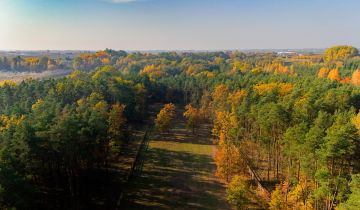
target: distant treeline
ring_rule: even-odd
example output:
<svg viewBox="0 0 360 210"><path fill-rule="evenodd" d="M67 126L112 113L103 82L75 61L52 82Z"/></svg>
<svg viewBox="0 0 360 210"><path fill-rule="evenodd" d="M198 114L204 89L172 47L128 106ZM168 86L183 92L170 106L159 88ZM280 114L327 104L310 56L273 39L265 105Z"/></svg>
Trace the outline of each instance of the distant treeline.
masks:
<svg viewBox="0 0 360 210"><path fill-rule="evenodd" d="M91 70L97 67L111 64L112 65L116 64L118 58L126 56L128 54L124 51L116 51L107 49L105 50L94 53L82 54L74 58L64 55L63 57L59 56L56 58L51 58L51 56L43 55L45 56L8 56L0 57L0 71L5 71L28 72L28 71L35 72L40 72L48 70L65 69L87 70Z"/></svg>
<svg viewBox="0 0 360 210"><path fill-rule="evenodd" d="M14 57L0 57L0 70L3 71L12 71L23 72L30 71L39 72L49 70L62 69L69 68L69 64L71 64L71 60L67 59L60 58L56 59L52 59L48 57L44 56L40 57L25 57L18 56Z"/></svg>

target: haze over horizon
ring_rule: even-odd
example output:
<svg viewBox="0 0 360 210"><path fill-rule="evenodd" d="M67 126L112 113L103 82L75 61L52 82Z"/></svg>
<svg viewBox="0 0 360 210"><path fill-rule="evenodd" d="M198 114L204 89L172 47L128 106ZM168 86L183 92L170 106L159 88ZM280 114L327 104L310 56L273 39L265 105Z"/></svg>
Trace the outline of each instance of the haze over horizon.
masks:
<svg viewBox="0 0 360 210"><path fill-rule="evenodd" d="M129 50L218 50L271 49L295 49L324 48L334 45L340 45L345 44L360 47L360 26L353 21L357 19L357 10L360 6L360 2L353 0L305 0L301 1L293 0L226 0L222 1L212 0L78 0L49 1L44 0L0 0L0 50L99 50L107 48Z"/></svg>

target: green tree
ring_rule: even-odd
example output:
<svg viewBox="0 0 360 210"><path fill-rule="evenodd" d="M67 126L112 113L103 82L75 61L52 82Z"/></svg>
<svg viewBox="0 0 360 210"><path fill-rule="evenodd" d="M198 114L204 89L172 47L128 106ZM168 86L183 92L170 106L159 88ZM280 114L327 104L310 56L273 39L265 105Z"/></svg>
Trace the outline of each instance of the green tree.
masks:
<svg viewBox="0 0 360 210"><path fill-rule="evenodd" d="M112 106L109 112L108 123L108 133L110 140L109 144L110 148L114 151L119 151L120 148L125 139L126 132L125 129L126 124L127 120L125 116L124 115L125 107L127 106L118 103L113 105Z"/></svg>
<svg viewBox="0 0 360 210"><path fill-rule="evenodd" d="M337 209L340 210L356 210L360 209L360 175L358 174L356 174L352 176L352 180L350 184L350 187L351 193L349 197L345 202L341 203Z"/></svg>

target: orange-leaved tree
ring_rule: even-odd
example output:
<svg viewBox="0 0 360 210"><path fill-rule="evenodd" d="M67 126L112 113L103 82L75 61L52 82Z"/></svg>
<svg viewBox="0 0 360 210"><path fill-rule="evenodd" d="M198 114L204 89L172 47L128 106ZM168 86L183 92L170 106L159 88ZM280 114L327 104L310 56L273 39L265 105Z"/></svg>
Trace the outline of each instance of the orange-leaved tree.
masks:
<svg viewBox="0 0 360 210"><path fill-rule="evenodd" d="M214 127L212 131L213 135L215 139L218 143L218 147L215 156L215 162L217 166L216 175L221 178L229 182L234 175L238 174L247 168L245 167L244 162L241 156L239 148L235 146L235 137L232 131L237 128L238 122L236 116L233 114L225 111L223 112L216 112L214 123Z"/></svg>
<svg viewBox="0 0 360 210"><path fill-rule="evenodd" d="M233 145L225 143L225 136L222 132L220 135L219 146L215 154L215 162L217 166L216 175L221 178L229 182L234 175L239 174L240 170L244 168L244 166L243 162L241 158L239 149L237 148Z"/></svg>
<svg viewBox="0 0 360 210"><path fill-rule="evenodd" d="M202 118L201 114L200 109L194 107L190 104L189 104L185 106L185 111L183 114L183 115L187 120L187 125L186 125L188 129L191 129L194 134L195 132L195 130L198 125L200 122Z"/></svg>
<svg viewBox="0 0 360 210"><path fill-rule="evenodd" d="M356 86L360 86L360 71L359 69L357 70L352 74L351 83L352 84Z"/></svg>
<svg viewBox="0 0 360 210"><path fill-rule="evenodd" d="M328 77L328 79L338 81L342 80L341 79L339 73L339 71L336 67L335 69L333 69L329 72Z"/></svg>

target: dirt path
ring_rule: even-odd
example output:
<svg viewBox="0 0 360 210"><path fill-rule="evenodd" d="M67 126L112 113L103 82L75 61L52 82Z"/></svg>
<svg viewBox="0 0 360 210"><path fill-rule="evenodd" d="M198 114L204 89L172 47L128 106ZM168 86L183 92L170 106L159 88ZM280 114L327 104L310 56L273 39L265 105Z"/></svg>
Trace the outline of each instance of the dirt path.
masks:
<svg viewBox="0 0 360 210"><path fill-rule="evenodd" d="M224 199L225 195L225 187L214 175L216 166L213 161L214 146L211 143L210 133L211 129L208 125L201 125L197 132L197 137L185 129L184 119L181 116L178 121L174 123L176 125L169 135L160 135L157 133L152 133L150 137L149 148L144 152L143 157L144 162L142 168L142 173L132 181L130 189L128 189L124 205L122 209L134 209L138 210L145 209L154 209L158 210L165 209L189 209L209 210L214 209L218 210L225 209L231 209Z"/></svg>

